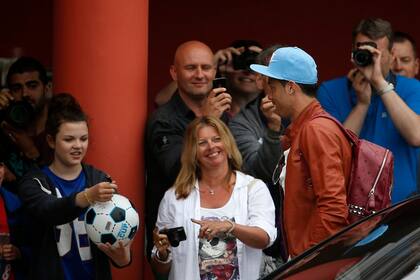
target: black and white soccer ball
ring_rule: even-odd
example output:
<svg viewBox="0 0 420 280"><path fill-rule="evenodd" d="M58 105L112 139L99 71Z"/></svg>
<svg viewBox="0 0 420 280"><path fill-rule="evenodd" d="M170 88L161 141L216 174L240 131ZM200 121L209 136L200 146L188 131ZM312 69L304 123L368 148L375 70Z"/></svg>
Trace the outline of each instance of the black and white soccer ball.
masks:
<svg viewBox="0 0 420 280"><path fill-rule="evenodd" d="M129 200L125 197L118 194L114 194L111 200L106 202L97 202L88 208L85 215L85 224L87 233L91 241L92 241L96 244L101 243L109 243L116 246L121 239L124 245L134 238L139 226L139 218L138 214Z"/></svg>

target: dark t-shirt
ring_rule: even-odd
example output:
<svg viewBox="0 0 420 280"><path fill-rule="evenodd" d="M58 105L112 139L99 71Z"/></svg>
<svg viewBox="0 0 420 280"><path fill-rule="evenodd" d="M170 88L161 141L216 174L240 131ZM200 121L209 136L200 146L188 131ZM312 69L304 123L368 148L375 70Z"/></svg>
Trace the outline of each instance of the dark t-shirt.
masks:
<svg viewBox="0 0 420 280"><path fill-rule="evenodd" d="M78 219L66 224L56 226L55 229L57 246L61 259L64 274L66 280L91 279L95 279L94 274L94 269L90 245L84 224L84 212L82 212ZM57 196L68 197L83 190L86 184L86 177L83 171L73 180L65 180L57 176L46 166L41 169L50 179L57 190Z"/></svg>

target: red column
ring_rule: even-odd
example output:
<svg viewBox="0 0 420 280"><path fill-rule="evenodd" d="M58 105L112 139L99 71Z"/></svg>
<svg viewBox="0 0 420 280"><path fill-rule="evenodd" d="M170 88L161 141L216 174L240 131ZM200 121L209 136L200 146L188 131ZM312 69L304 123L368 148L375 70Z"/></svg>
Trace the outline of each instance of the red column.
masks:
<svg viewBox="0 0 420 280"><path fill-rule="evenodd" d="M141 279L143 275L144 205L144 185L143 136L147 111L147 70L148 0L126 0L122 1L102 0L56 0L54 4L54 35L53 72L54 92L70 92L77 98L90 118L90 144L88 156L88 162L110 174L117 181L120 193L130 198L137 207L141 218L140 231L137 235L133 244L133 262L130 267L120 270L113 269L114 279Z"/></svg>

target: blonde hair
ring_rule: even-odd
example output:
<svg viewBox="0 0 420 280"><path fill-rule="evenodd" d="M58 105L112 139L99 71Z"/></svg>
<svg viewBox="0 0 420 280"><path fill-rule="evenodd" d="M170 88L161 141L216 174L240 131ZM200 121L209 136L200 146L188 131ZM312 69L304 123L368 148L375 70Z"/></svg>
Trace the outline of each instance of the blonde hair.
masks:
<svg viewBox="0 0 420 280"><path fill-rule="evenodd" d="M181 168L174 184L177 199L183 198L187 198L193 189L195 181L201 177L201 171L197 161L198 131L202 128L207 126L212 127L216 130L220 137L227 153L229 162L229 171L226 176L227 184L233 171L240 170L242 163L242 158L231 133L226 125L216 117L206 116L204 117L197 118L190 123L186 130L183 151L181 157Z"/></svg>

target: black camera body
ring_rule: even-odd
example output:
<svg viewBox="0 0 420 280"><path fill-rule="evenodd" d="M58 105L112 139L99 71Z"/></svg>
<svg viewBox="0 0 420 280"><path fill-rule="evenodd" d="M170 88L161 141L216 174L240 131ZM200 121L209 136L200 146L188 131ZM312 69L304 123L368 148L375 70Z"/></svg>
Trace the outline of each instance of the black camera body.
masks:
<svg viewBox="0 0 420 280"><path fill-rule="evenodd" d="M365 67L373 63L373 56L371 52L365 49L357 49L352 52L352 57L356 65L363 67Z"/></svg>
<svg viewBox="0 0 420 280"><path fill-rule="evenodd" d="M176 228L163 229L158 232L161 234L166 234L170 243L172 247L178 247L180 242L186 240L186 234L184 228L185 227L174 227Z"/></svg>
<svg viewBox="0 0 420 280"><path fill-rule="evenodd" d="M9 106L4 109L0 111L0 122L5 121L15 128L26 128L27 126L34 117L35 112L33 106L27 101L23 100L21 101L14 101L10 102Z"/></svg>
<svg viewBox="0 0 420 280"><path fill-rule="evenodd" d="M232 59L232 63L234 70L250 70L250 65L255 63L258 53L248 49L247 49L240 55L233 55Z"/></svg>
<svg viewBox="0 0 420 280"><path fill-rule="evenodd" d="M365 49L360 49L361 46L370 46L374 48L378 48L376 43L371 41L366 41L368 42L358 42L356 45L357 49L355 49L352 53L352 57L355 64L361 67L365 67L373 63L373 55L369 50Z"/></svg>

